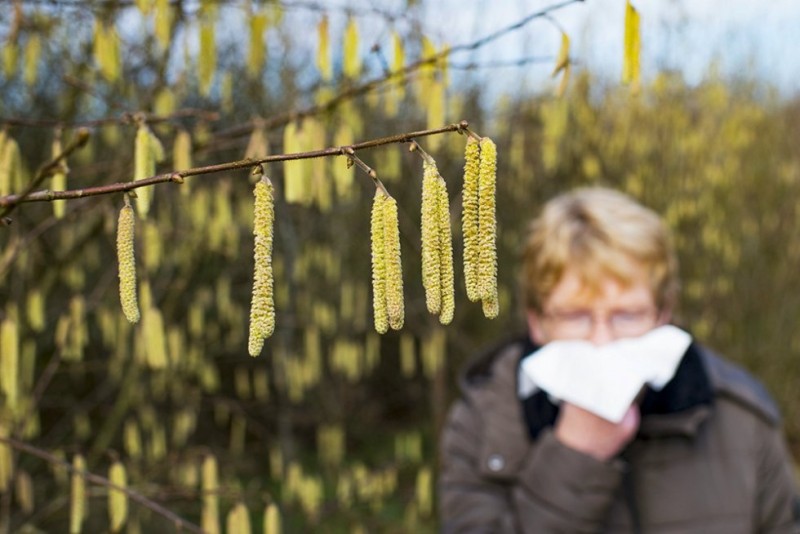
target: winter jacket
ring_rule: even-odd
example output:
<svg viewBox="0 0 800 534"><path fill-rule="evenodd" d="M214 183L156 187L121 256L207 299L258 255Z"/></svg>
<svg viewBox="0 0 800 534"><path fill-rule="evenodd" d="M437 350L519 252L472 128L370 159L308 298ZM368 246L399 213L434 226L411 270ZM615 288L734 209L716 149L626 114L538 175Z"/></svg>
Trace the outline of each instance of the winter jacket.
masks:
<svg viewBox="0 0 800 534"><path fill-rule="evenodd" d="M471 364L461 382L463 397L452 406L441 437L441 471L439 479L440 519L443 533L602 533L689 534L800 533L793 516L796 503L791 463L782 439L777 408L761 385L740 369L695 343L689 348L671 382L658 393L648 391L641 405L642 420L638 434L620 456L606 463L562 445L551 430L558 410L542 391L522 403L516 390L520 359L530 351L526 342L512 342Z"/></svg>

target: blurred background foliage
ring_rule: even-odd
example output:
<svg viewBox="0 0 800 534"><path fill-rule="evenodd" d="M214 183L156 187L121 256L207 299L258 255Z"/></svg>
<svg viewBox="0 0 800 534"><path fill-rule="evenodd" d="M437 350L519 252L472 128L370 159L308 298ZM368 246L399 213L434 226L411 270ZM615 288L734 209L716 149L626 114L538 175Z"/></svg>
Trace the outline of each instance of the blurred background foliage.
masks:
<svg viewBox="0 0 800 534"><path fill-rule="evenodd" d="M85 457L89 471L105 476L114 460L124 463L131 487L195 524L240 530L227 515L238 503L246 506L255 531L259 533L267 504L278 505L286 532L435 532L435 481L438 429L457 388L458 369L483 346L523 331L514 270L527 222L552 195L579 185L600 184L625 190L663 215L675 232L683 289L676 322L763 379L780 404L793 454L800 454L800 332L793 326L800 313L800 242L797 238L800 221L800 101L746 76L728 80L710 71L702 83L689 87L678 74L663 71L633 90L578 69L562 98L541 90L488 99L486 87L476 83L450 84L446 60L383 83L359 97L310 115L321 128L307 149L340 145L344 129L356 141L465 120L498 144L498 230L500 317L490 322L464 295L460 227L460 192L465 138L455 133L419 140L436 160L448 186L455 239L456 313L452 324L444 328L427 312L419 273L421 160L404 145L389 145L360 154L378 173L399 204L406 314L404 330L379 336L372 327L368 212L375 186L360 172L346 188L330 185L346 164L341 157L318 160L306 168L323 192L312 205L287 204L281 197L286 178L282 164L266 167L277 189L274 255L277 328L257 359L246 354L252 276L252 188L246 171L199 176L154 188L152 211L135 229L141 307L155 311L160 320L130 326L120 310L114 246L120 194L68 201L63 218L55 218L53 203L28 203L15 208L12 226L0 227L0 318L8 333L1 348L6 382L11 351L19 352L18 395L0 394L0 435L13 437L62 458ZM255 142L257 155L285 151L284 122L265 128L259 121L324 102L386 72L390 63L405 64L445 48L423 35L418 2L409 2L400 16L276 2L62 2L14 2L13 15L0 21L3 50L0 115L6 137L19 143L24 169L2 194L20 191L36 167L48 159L57 125L68 142L78 123L105 117L120 119L93 124L91 143L69 160L69 189L126 181L132 176L135 127L124 112L147 112L171 119L151 125L168 153L158 172L175 169L172 146L181 131L191 133L193 166L241 159ZM66 530L71 489L65 472L35 457L5 448L2 453L14 466L0 484L0 531L59 532ZM83 530L96 533L110 530L105 488L91 485ZM125 532L172 532L175 526L143 506L131 504ZM341 44L346 24L381 26L374 43ZM318 22L330 20L330 66L319 62ZM115 27L120 48L104 35Z"/></svg>

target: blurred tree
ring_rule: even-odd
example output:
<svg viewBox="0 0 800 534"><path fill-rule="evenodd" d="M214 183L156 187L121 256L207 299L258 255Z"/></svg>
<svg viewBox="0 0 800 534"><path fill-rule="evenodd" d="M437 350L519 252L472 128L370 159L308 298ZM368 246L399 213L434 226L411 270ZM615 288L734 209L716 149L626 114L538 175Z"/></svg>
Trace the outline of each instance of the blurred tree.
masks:
<svg viewBox="0 0 800 534"><path fill-rule="evenodd" d="M602 85L581 71L568 86L570 40L559 32L547 67L563 73L563 97L527 93L487 106L484 88L450 86L450 53L473 50L547 13L546 9L474 42L452 46L434 41L422 31L423 2L412 2L397 11L296 2L127 1L15 1L0 22L3 52L0 82L0 210L14 222L0 231L0 531L58 531L71 522L84 530L173 531L176 521L211 532L263 524L264 532L305 531L434 532L436 438L461 362L499 333L522 332L514 279L515 258L527 221L545 199L575 185L600 183L622 188L664 214L676 232L685 287L679 322L762 376L781 401L795 451L800 439L800 405L790 389L799 376L800 340L790 325L800 306L793 268L800 252L795 243L800 157L795 147L800 107L755 82L710 79L696 88L667 73L632 88ZM498 146L497 227L499 318L490 323L464 293L461 184L466 138L451 132L416 139L433 158L446 185L455 244L455 316L446 329L427 309L421 274L422 159L395 142L359 153L397 202L405 300L404 329L379 336L371 323L370 206L376 189L372 179L341 156L278 163L281 154L350 145L394 134L439 128L463 118ZM186 169L271 157L263 169L275 187L272 269L276 328L257 359L247 355L253 270L252 161L214 173ZM130 183L138 166L141 179L160 172L166 183L136 189L135 209L139 215L134 240L139 322L131 325L121 311L115 260L119 213L125 202L121 191L54 202L9 202L37 181L36 190L85 190ZM110 478L114 488L96 476L80 501L81 485L66 475L70 464ZM625 59L638 64L638 37ZM41 164L74 147L66 161ZM92 132L85 147L77 148L83 128ZM121 486L135 502L121 505Z"/></svg>

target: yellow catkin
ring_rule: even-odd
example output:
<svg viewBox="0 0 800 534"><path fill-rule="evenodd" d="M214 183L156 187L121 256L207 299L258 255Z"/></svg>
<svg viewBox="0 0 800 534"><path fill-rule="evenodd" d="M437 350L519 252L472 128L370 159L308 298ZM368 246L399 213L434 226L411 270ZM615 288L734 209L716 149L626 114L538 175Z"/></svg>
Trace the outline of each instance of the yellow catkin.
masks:
<svg viewBox="0 0 800 534"><path fill-rule="evenodd" d="M177 131L173 146L173 164L174 170L178 171L192 168L193 164L192 151L192 143L191 136L187 130L181 128Z"/></svg>
<svg viewBox="0 0 800 534"><path fill-rule="evenodd" d="M561 34L561 43L555 66L552 75L555 76L562 70L566 68L569 63L570 40L568 35L563 31Z"/></svg>
<svg viewBox="0 0 800 534"><path fill-rule="evenodd" d="M624 44L623 73L622 78L624 83L631 83L635 87L639 84L640 68L640 27L639 14L628 0L626 4L624 31Z"/></svg>
<svg viewBox="0 0 800 534"><path fill-rule="evenodd" d="M430 129L441 127L445 122L446 96L446 89L444 80L440 76L438 79L434 79L429 82L428 92L425 98L425 105L427 120L427 127ZM427 143L429 150L434 151L438 150L441 146L445 136L431 136Z"/></svg>
<svg viewBox="0 0 800 534"><path fill-rule="evenodd" d="M388 331L389 323L386 296L387 292L386 279L387 272L385 255L384 206L388 197L381 189L377 189L373 201L371 218L372 278L374 322L375 330L382 334Z"/></svg>
<svg viewBox="0 0 800 534"><path fill-rule="evenodd" d="M285 200L289 203L307 203L310 197L310 188L307 183L306 162L305 160L284 161L284 190ZM291 121L284 129L283 142L283 150L286 154L300 152L304 150L304 141L303 137L304 133L300 129L295 121Z"/></svg>
<svg viewBox="0 0 800 534"><path fill-rule="evenodd" d="M425 291L427 308L430 313L438 315L441 311L442 296L441 292L442 286L440 268L441 245L439 223L439 211L438 204L439 200L438 189L439 174L435 163L425 161L423 168L422 196L421 207L421 259L422 281Z"/></svg>
<svg viewBox="0 0 800 534"><path fill-rule="evenodd" d="M490 299L497 294L496 226L496 164L497 158L496 147L493 141L485 136L480 142L479 200L478 218L479 232L479 250L478 261L479 283L479 292L481 299Z"/></svg>
<svg viewBox="0 0 800 534"><path fill-rule="evenodd" d="M403 334L400 339L400 355L401 369L403 377L408 378L412 377L416 371L416 365L415 344L414 337L410 334Z"/></svg>
<svg viewBox="0 0 800 534"><path fill-rule="evenodd" d="M13 475L13 455L11 447L5 441L0 441L0 493L4 494L8 491ZM0 421L0 437L9 437L9 429Z"/></svg>
<svg viewBox="0 0 800 534"><path fill-rule="evenodd" d="M216 458L210 455L204 459L202 467L202 483L203 499L201 527L206 532L210 534L219 534L219 519L218 470Z"/></svg>
<svg viewBox="0 0 800 534"><path fill-rule="evenodd" d="M79 534L81 531L82 524L87 514L88 507L88 503L86 495L86 485L84 475L86 471L86 464L82 455L77 454L73 457L71 481L70 520L70 534Z"/></svg>
<svg viewBox="0 0 800 534"><path fill-rule="evenodd" d="M251 16L249 20L250 26L250 40L248 52L247 67L247 73L251 78L256 79L260 76L266 56L266 46L264 40L264 34L267 27L268 20L265 13L258 13Z"/></svg>
<svg viewBox="0 0 800 534"><path fill-rule="evenodd" d="M343 72L346 77L352 78L356 78L360 75L361 67L361 58L359 54L359 38L357 25L355 17L350 16L348 20L344 33L343 48Z"/></svg>
<svg viewBox="0 0 800 534"><path fill-rule="evenodd" d="M172 32L172 26L174 15L173 8L170 4L170 0L156 0L154 20L155 26L155 36L160 45L163 50L169 49Z"/></svg>
<svg viewBox="0 0 800 534"><path fill-rule="evenodd" d="M265 508L264 519L264 526L263 528L264 534L282 534L282 523L280 511L275 503L271 503Z"/></svg>
<svg viewBox="0 0 800 534"><path fill-rule="evenodd" d="M29 473L25 471L19 471L15 478L15 497L19 505L22 512L27 515L32 513L34 509L34 499L33 482Z"/></svg>
<svg viewBox="0 0 800 534"><path fill-rule="evenodd" d="M355 170L353 166L348 166L346 158L336 158L333 162L333 175L336 194L339 199L348 199L353 198L355 191L353 185ZM347 146L354 142L353 132L347 123L342 123L335 132L333 142L335 146Z"/></svg>
<svg viewBox="0 0 800 534"><path fill-rule="evenodd" d="M199 32L200 40L200 45L198 61L198 79L200 91L203 96L209 96L216 69L216 60L215 21L211 16L200 23L200 28Z"/></svg>
<svg viewBox="0 0 800 534"><path fill-rule="evenodd" d="M417 474L416 485L416 499L420 515L429 516L432 512L432 476L430 467L426 466L421 468Z"/></svg>
<svg viewBox="0 0 800 534"><path fill-rule="evenodd" d="M24 56L24 66L23 79L28 86L35 85L38 75L39 60L41 55L41 38L39 33L30 33L28 39L25 49Z"/></svg>
<svg viewBox="0 0 800 534"><path fill-rule="evenodd" d="M126 523L128 511L128 504L127 495L122 491L110 487L108 494L108 508L110 527L112 532L119 532ZM123 488L127 488L127 476L125 468L121 462L117 461L111 465L109 472L109 481L116 486Z"/></svg>
<svg viewBox="0 0 800 534"><path fill-rule="evenodd" d="M270 151L268 137L263 125L256 125L253 130L249 138L247 146L244 155L244 159L253 158L255 159L262 158L268 155Z"/></svg>
<svg viewBox="0 0 800 534"><path fill-rule="evenodd" d="M2 372L2 376L0 376L0 390L3 394L5 398L5 403L12 411L16 411L18 402L19 386L19 344L18 327L17 322L13 319L7 316L0 324L0 372Z"/></svg>
<svg viewBox="0 0 800 534"><path fill-rule="evenodd" d="M329 24L327 15L324 15L317 26L318 40L318 44L316 60L317 68L319 69L322 80L327 81L332 80L333 76L329 39Z"/></svg>
<svg viewBox="0 0 800 534"><path fill-rule="evenodd" d="M53 174L51 184L51 190L56 191L64 191L67 187L67 176L68 168L65 161L62 162ZM55 200L53 203L54 216L58 219L64 218L66 207L66 200ZM51 154L54 158L62 152L62 147L60 134L56 134L53 141Z"/></svg>
<svg viewBox="0 0 800 534"><path fill-rule="evenodd" d="M254 278L250 316L250 325L248 351L251 356L257 356L261 352L265 339L272 335L275 327L275 320L272 259L274 213L273 187L270 181L264 176L255 186L254 191L255 197L254 220Z"/></svg>
<svg viewBox="0 0 800 534"><path fill-rule="evenodd" d="M124 316L132 323L137 323L140 318L136 288L137 284L134 248L134 235L135 217L131 205L125 205L120 212L117 230L117 252L119 275L119 284L120 300Z"/></svg>
<svg viewBox="0 0 800 534"><path fill-rule="evenodd" d="M153 156L150 129L142 123L137 129L135 140L134 153L134 173L133 180L136 181L152 176L155 172L155 160ZM144 219L149 210L151 195L151 187L143 187L136 190L136 203L140 217Z"/></svg>
<svg viewBox="0 0 800 534"><path fill-rule="evenodd" d="M486 318L492 319L497 317L499 313L499 301L497 293L495 293L483 298L482 303L482 309L484 314Z"/></svg>
<svg viewBox="0 0 800 534"><path fill-rule="evenodd" d="M470 301L475 302L480 300L478 260L480 248L480 242L478 229L479 199L480 144L470 136L466 144L462 199L462 223L464 276L467 296Z"/></svg>
<svg viewBox="0 0 800 534"><path fill-rule="evenodd" d="M16 72L19 52L19 48L16 42L9 39L3 44L2 51L2 64L4 73L7 80L13 78Z"/></svg>
<svg viewBox="0 0 800 534"><path fill-rule="evenodd" d="M249 534L252 532L248 510L244 503L239 502L229 512L226 521L226 533Z"/></svg>
<svg viewBox="0 0 800 534"><path fill-rule="evenodd" d="M145 356L145 360L149 368L156 370L163 369L167 367L169 360L167 352L166 337L163 318L161 312L156 308L151 307L145 310L141 334L139 341L144 344Z"/></svg>
<svg viewBox="0 0 800 534"><path fill-rule="evenodd" d="M434 82L437 63L434 61L428 61L421 65L418 72L417 83L416 85L417 97L420 102L426 102L431 90L431 86ZM425 60L430 59L436 56L437 52L434 44L427 36L423 35L421 39L420 54L420 59Z"/></svg>
<svg viewBox="0 0 800 534"><path fill-rule="evenodd" d="M99 65L100 71L106 80L113 83L120 78L122 62L120 38L113 24L108 26L103 26L101 29L104 35L102 42L103 51L98 55L100 60Z"/></svg>
<svg viewBox="0 0 800 534"><path fill-rule="evenodd" d="M388 195L382 207L384 213L383 217L384 225L384 255L386 290L386 305L389 325L394 331L402 328L404 321L404 311L403 288L401 256L397 201L392 197Z"/></svg>
<svg viewBox="0 0 800 534"><path fill-rule="evenodd" d="M400 104L405 97L405 84L402 76L396 76L396 80L390 86L385 97L385 114L390 117L395 117L398 113ZM405 51L403 42L401 37L396 31L392 33L393 51L393 58L391 70L395 73L403 69L405 65ZM382 173L386 177L386 170Z"/></svg>
<svg viewBox="0 0 800 534"><path fill-rule="evenodd" d="M437 214L439 234L439 257L440 265L439 269L440 277L441 307L439 318L441 324L449 324L453 321L455 307L452 233L450 220L449 197L444 179L439 175L437 179Z"/></svg>
<svg viewBox="0 0 800 534"><path fill-rule="evenodd" d="M12 137L4 136L0 138L0 195L6 195L19 190L23 187L23 174L24 174L19 146L17 142Z"/></svg>

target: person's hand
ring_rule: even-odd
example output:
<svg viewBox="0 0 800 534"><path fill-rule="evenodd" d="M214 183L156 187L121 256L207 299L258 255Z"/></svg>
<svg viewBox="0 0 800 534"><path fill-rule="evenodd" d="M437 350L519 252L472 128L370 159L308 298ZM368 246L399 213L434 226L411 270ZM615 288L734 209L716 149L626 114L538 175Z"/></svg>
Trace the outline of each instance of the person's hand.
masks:
<svg viewBox="0 0 800 534"><path fill-rule="evenodd" d="M634 403L628 410L620 423L613 423L575 405L565 402L561 406L558 419L555 425L555 437L562 443L571 448L600 460L607 461L619 453L635 436L638 430L640 422L640 414L638 405Z"/></svg>

